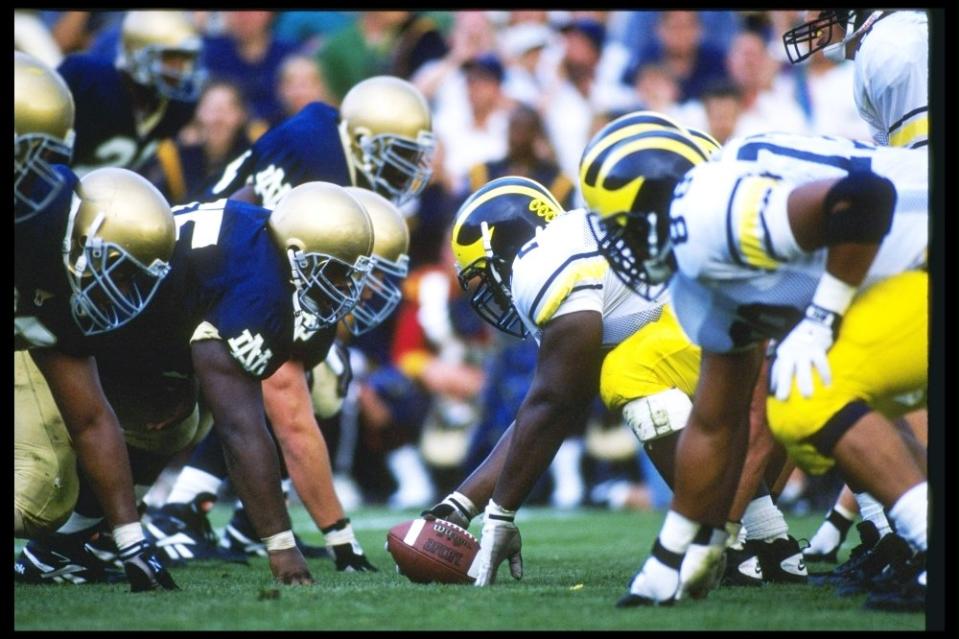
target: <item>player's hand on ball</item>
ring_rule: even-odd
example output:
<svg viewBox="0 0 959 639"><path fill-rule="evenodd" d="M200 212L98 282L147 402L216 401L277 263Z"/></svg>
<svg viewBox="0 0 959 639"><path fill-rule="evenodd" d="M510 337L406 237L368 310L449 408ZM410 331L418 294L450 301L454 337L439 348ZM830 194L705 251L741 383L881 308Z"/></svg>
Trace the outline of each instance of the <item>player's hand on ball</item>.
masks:
<svg viewBox="0 0 959 639"><path fill-rule="evenodd" d="M474 585L485 586L495 583L498 567L504 560L508 560L510 572L514 579L521 579L523 574L523 563L521 553L522 545L520 531L510 516L508 519L491 512L491 506L496 507L492 504L487 507L480 542L480 548L468 574L475 577Z"/></svg>

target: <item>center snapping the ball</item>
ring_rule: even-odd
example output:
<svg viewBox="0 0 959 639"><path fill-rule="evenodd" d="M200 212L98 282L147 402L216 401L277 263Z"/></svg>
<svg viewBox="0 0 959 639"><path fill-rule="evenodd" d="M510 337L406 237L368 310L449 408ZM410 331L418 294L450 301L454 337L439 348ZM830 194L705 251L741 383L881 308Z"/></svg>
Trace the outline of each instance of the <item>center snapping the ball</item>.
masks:
<svg viewBox="0 0 959 639"><path fill-rule="evenodd" d="M388 531L386 547L394 559L400 573L416 583L432 583L472 584L474 580L467 573L479 549L479 540L462 527L444 520L420 518L398 524Z"/></svg>

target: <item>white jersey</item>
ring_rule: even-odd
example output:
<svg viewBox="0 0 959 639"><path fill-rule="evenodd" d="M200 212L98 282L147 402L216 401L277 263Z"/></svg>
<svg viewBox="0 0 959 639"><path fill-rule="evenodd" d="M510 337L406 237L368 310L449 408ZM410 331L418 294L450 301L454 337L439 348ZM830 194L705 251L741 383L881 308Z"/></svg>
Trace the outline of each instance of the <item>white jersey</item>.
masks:
<svg viewBox="0 0 959 639"><path fill-rule="evenodd" d="M682 327L693 342L712 352L727 352L749 346L765 338L782 338L802 316L824 271L827 248L805 253L796 245L787 216L787 196L798 183L765 174L755 163L727 161L705 163L691 170L677 188L670 210L670 228L678 270L670 282L671 301ZM928 210L924 205L909 210L897 206L890 230L866 276L863 286L926 263Z"/></svg>
<svg viewBox="0 0 959 639"><path fill-rule="evenodd" d="M876 21L861 40L855 57L854 96L860 115L868 123L877 144L915 148L928 144L928 17L925 11L895 11Z"/></svg>
<svg viewBox="0 0 959 639"><path fill-rule="evenodd" d="M660 316L666 294L655 303L645 300L620 281L600 252L591 225L596 224L598 219L583 209L575 209L555 218L519 250L512 266L511 292L514 306L525 324L539 344L544 326L553 318L579 311L595 311L602 314L604 347L613 347Z"/></svg>
<svg viewBox="0 0 959 639"><path fill-rule="evenodd" d="M928 208L929 157L927 148L913 149L876 146L842 138L827 136L810 136L787 133L767 133L751 136L731 139L723 146L722 150L712 157L712 161L755 162L761 170L795 183L843 177L851 171L869 170L892 181L897 191L896 211L909 211ZM925 226L921 231L927 233Z"/></svg>

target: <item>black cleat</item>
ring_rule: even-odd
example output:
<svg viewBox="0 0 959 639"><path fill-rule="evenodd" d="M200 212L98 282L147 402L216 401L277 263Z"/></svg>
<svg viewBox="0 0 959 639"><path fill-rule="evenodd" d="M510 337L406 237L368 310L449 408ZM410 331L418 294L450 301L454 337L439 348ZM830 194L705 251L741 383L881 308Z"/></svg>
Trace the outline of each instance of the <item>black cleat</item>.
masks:
<svg viewBox="0 0 959 639"><path fill-rule="evenodd" d="M833 581L837 589L837 595L842 597L858 595L870 591L874 582L880 579L885 571L891 574L884 579L894 579L894 573L905 571L907 563L913 556L912 550L904 539L893 533L889 533L883 537L875 547L870 551L857 569L845 573Z"/></svg>
<svg viewBox="0 0 959 639"><path fill-rule="evenodd" d="M895 612L923 612L925 608L926 595L925 570L899 589L891 592L871 592L864 605L867 609L881 610Z"/></svg>
<svg viewBox="0 0 959 639"><path fill-rule="evenodd" d="M878 543L880 539L878 530L874 524L867 520L856 525L860 536L860 544L853 548L847 561L830 571L813 573L809 577L809 583L816 585L831 585L846 573L858 569L869 553Z"/></svg>
<svg viewBox="0 0 959 639"><path fill-rule="evenodd" d="M614 606L618 608L641 607L658 607L656 606L668 607L673 606L675 602L675 598L670 598L663 601L658 601L654 599L641 596L630 593L628 593L620 598Z"/></svg>
<svg viewBox="0 0 959 639"><path fill-rule="evenodd" d="M763 573L757 553L751 548L744 544L730 547L726 551L726 566L721 585L736 587L763 586Z"/></svg>
<svg viewBox="0 0 959 639"><path fill-rule="evenodd" d="M790 535L786 538L779 538L771 541L755 540L748 540L745 545L747 552L754 552L758 557L764 581L770 583L807 584L809 578L800 544L795 538Z"/></svg>
<svg viewBox="0 0 959 639"><path fill-rule="evenodd" d="M14 581L19 583L40 584L69 583L78 585L92 583L116 583L126 581L124 573L101 561L86 549L82 543L59 543L52 541L47 543L31 540L22 550L14 565Z"/></svg>

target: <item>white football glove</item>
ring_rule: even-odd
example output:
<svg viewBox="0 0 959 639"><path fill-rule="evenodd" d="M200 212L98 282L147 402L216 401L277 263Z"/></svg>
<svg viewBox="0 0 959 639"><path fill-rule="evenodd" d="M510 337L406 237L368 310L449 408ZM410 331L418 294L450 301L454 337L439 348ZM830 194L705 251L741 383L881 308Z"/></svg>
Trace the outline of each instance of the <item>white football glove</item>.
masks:
<svg viewBox="0 0 959 639"><path fill-rule="evenodd" d="M499 566L505 559L509 559L510 573L514 579L521 579L523 574L523 563L521 553L521 537L519 529L512 520L513 514L500 508L491 500L486 508L479 550L468 572L469 576L474 577L476 586L487 586L494 583Z"/></svg>
<svg viewBox="0 0 959 639"><path fill-rule="evenodd" d="M770 389L781 402L787 400L790 394L794 375L799 390L803 397L810 398L813 393L812 368L818 371L823 384L828 387L831 383L831 372L828 361L827 354L834 342L834 327L840 318L838 314L810 304L805 316L782 341L776 350L776 356L772 364L770 380Z"/></svg>

